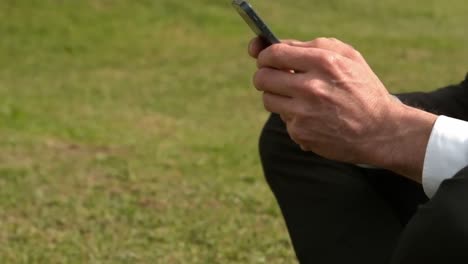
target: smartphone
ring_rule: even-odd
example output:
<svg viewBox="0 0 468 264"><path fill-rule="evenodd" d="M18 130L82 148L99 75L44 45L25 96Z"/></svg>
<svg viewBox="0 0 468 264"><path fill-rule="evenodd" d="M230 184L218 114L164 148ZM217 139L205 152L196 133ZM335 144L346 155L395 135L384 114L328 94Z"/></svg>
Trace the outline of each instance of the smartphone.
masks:
<svg viewBox="0 0 468 264"><path fill-rule="evenodd" d="M253 31L257 35L264 40L267 45L271 45L276 43L280 43L280 41L271 31L268 27L263 21L257 14L252 7L247 1L241 0L233 0L232 5Z"/></svg>

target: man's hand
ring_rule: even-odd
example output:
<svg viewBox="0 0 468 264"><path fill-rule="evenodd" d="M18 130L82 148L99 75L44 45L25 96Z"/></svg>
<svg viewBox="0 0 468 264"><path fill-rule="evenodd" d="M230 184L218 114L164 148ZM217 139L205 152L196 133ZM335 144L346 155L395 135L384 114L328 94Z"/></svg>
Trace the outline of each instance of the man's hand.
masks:
<svg viewBox="0 0 468 264"><path fill-rule="evenodd" d="M434 123L437 117L429 113L403 105L390 95L385 87L366 62L359 52L350 46L335 39L320 38L310 42L288 41L263 49L262 43L258 38L252 41L249 48L250 55L257 59L258 70L254 77L254 86L263 93L263 102L268 111L279 114L286 124L289 135L304 151L312 151L327 158L350 163L372 165L392 170L420 182L426 146Z"/></svg>

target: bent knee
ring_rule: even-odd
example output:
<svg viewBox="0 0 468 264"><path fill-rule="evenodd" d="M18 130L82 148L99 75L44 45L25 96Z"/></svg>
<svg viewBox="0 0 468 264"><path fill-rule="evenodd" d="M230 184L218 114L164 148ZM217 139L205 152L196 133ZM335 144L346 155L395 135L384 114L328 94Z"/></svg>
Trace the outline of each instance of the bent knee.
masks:
<svg viewBox="0 0 468 264"><path fill-rule="evenodd" d="M285 163L288 158L292 155L296 155L300 149L297 144L292 141L287 132L285 125L278 115L274 114L271 114L263 128L260 136L259 143L259 150L261 158L262 163L267 166L271 166L280 163Z"/></svg>
<svg viewBox="0 0 468 264"><path fill-rule="evenodd" d="M291 139L287 133L283 122L277 115L272 114L266 123L261 134L259 142L259 150L263 169L266 180L270 185L279 184L287 184L287 182L296 182L297 180L320 186L326 185L327 187L334 186L341 190L346 189L358 190L363 188L367 188L368 184L360 168L353 165L335 161L324 158L312 152L305 152L294 142Z"/></svg>

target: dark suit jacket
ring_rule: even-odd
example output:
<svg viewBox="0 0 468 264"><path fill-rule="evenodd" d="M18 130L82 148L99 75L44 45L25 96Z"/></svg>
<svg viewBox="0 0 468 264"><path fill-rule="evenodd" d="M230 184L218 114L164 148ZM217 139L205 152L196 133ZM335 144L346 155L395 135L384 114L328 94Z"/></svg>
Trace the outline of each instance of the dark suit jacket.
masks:
<svg viewBox="0 0 468 264"><path fill-rule="evenodd" d="M435 114L447 116L463 120L468 121L468 73L464 81L459 84L446 87L430 92L415 92L397 95L398 98L404 103L411 106L416 107Z"/></svg>

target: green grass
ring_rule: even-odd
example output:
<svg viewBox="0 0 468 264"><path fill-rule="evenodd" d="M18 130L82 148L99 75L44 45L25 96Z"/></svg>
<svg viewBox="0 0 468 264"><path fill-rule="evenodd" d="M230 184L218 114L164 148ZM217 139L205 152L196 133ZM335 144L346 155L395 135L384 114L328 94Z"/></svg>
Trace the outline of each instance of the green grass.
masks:
<svg viewBox="0 0 468 264"><path fill-rule="evenodd" d="M0 6L0 263L294 263L295 259L284 224L274 199L263 178L257 152L257 137L266 117L259 96L249 82L256 66L246 55L246 45L252 34L230 6L229 0L146 0L122 1L98 0L76 1L42 0L3 0ZM370 0L342 1L251 1L280 37L306 40L321 36L334 36L349 42L361 50L390 91L428 90L461 80L467 69L468 47L467 6L465 1L403 0L375 1Z"/></svg>

